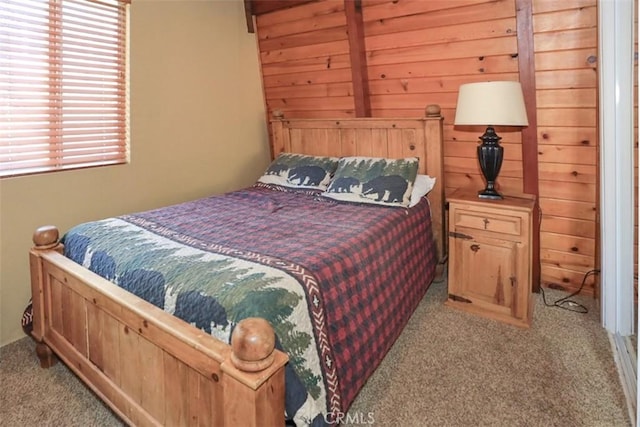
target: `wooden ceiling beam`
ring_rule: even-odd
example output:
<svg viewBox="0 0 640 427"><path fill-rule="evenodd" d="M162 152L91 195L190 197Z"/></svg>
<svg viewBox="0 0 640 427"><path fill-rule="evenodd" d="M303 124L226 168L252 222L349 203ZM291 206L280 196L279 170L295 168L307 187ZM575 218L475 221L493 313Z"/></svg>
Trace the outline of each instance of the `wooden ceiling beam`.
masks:
<svg viewBox="0 0 640 427"><path fill-rule="evenodd" d="M258 15L264 14L287 8L295 7L296 6L317 1L318 0L247 0L252 4L251 6L252 14L257 16Z"/></svg>
<svg viewBox="0 0 640 427"><path fill-rule="evenodd" d="M248 33L255 33L255 31L253 19L253 0L244 0L245 17L246 19Z"/></svg>
<svg viewBox="0 0 640 427"><path fill-rule="evenodd" d="M244 0L245 18L246 16L247 29L250 34L255 32L253 16L256 16L300 5L317 1L318 0Z"/></svg>
<svg viewBox="0 0 640 427"><path fill-rule="evenodd" d="M533 16L532 6L533 0L516 0L516 17L518 48L518 58L520 81L522 87L529 124L522 132L523 192L537 196L534 210L534 218L538 219L539 211L539 176L538 172L537 115L536 86L535 72ZM536 220L533 225L533 251L533 268L532 272L533 290L539 293L541 272L540 257L540 223Z"/></svg>
<svg viewBox="0 0 640 427"><path fill-rule="evenodd" d="M364 37L364 27L361 0L344 0L345 12L347 20L347 29L349 45L354 100L356 117L371 117L371 107L368 80L366 51Z"/></svg>

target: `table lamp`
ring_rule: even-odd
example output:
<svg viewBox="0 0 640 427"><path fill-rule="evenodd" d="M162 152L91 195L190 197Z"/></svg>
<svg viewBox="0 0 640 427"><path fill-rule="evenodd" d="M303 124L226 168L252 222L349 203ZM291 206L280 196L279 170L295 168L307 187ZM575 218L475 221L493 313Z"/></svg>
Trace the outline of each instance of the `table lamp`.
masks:
<svg viewBox="0 0 640 427"><path fill-rule="evenodd" d="M487 126L485 133L480 137L481 143L477 149L479 163L486 182L486 188L478 193L478 198L489 199L503 199L495 188L495 183L503 161L503 148L499 143L501 138L495 133L494 126L527 126L528 122L522 89L519 82L509 81L493 81L489 82L470 83L461 85L459 91L454 125L480 125Z"/></svg>

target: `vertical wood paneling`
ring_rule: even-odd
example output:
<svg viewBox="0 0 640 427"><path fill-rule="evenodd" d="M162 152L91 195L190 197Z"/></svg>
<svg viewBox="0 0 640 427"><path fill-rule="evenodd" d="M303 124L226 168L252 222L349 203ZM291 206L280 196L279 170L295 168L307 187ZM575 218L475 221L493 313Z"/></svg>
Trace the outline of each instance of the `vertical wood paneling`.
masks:
<svg viewBox="0 0 640 427"><path fill-rule="evenodd" d="M120 325L118 330L119 332L119 339L120 361L126 360L129 362L121 365L120 387L130 398L136 402L141 402L142 386L138 373L141 371L140 360L138 356L138 335L129 327ZM125 410L125 414L130 417L134 416L134 409L130 407Z"/></svg>
<svg viewBox="0 0 640 427"><path fill-rule="evenodd" d="M402 157L413 157L418 156L415 151L415 147L417 146L417 135L415 130L409 129L403 129L402 132Z"/></svg>
<svg viewBox="0 0 640 427"><path fill-rule="evenodd" d="M343 156L351 156L355 155L357 146L356 129L345 129L341 132L340 145L335 147L340 150L335 153L339 156L341 152Z"/></svg>
<svg viewBox="0 0 640 427"><path fill-rule="evenodd" d="M189 424L191 426L203 427L223 425L222 395L216 392L219 388L211 386L211 381L205 377L193 371L192 371L189 378L190 388L190 397L189 401L190 405L189 411L190 415Z"/></svg>
<svg viewBox="0 0 640 427"><path fill-rule="evenodd" d="M173 425L178 426L187 425L189 417L188 413L190 393L189 392L189 381L188 370L183 363L168 353L164 353L164 374L166 387L165 388L165 415L167 425Z"/></svg>
<svg viewBox="0 0 640 427"><path fill-rule="evenodd" d="M56 279L49 275L50 287L50 306L46 312L51 313L50 322L51 328L62 335L64 335L63 330L63 320L64 306L62 302L62 286ZM56 307L55 311L52 307Z"/></svg>
<svg viewBox="0 0 640 427"><path fill-rule="evenodd" d="M304 152L304 148L302 145L302 138L301 138L298 130L296 129L291 132L292 137L293 141L290 141L291 149L292 152Z"/></svg>
<svg viewBox="0 0 640 427"><path fill-rule="evenodd" d="M373 156L373 152L372 143L375 137L376 140L382 139L382 135L376 131L375 135L372 130L368 129L356 129L356 149L358 153L362 153L361 156ZM383 136L386 137L386 134Z"/></svg>
<svg viewBox="0 0 640 427"><path fill-rule="evenodd" d="M72 291L69 296L73 301L73 309L70 311L71 319L69 319L72 324L72 330L71 341L75 348L85 357L88 355L87 336L87 327L86 304L86 300L76 293Z"/></svg>
<svg viewBox="0 0 640 427"><path fill-rule="evenodd" d="M88 304L88 311L89 360L93 363L110 379L116 384L120 384L120 359L121 355L118 328L118 322L111 316L94 305Z"/></svg>
<svg viewBox="0 0 640 427"><path fill-rule="evenodd" d="M50 305L55 308L51 311L51 327L67 340L70 344L84 356L88 356L87 329L87 319L85 303L84 299L74 292L53 276L49 276L50 284Z"/></svg>
<svg viewBox="0 0 640 427"><path fill-rule="evenodd" d="M142 380L142 387L140 399L141 406L157 420L164 424L165 416L163 400L165 391L165 387L171 387L171 384L167 384L164 377L163 360L164 353L160 348L153 344L143 337L139 337L138 342L139 347L137 355L140 361L140 365Z"/></svg>
<svg viewBox="0 0 640 427"><path fill-rule="evenodd" d="M364 132L359 135L359 140L364 141L368 144L370 144L370 148L369 152L372 157L386 157L391 150L392 141L388 131L385 129L370 129L370 135L365 135Z"/></svg>
<svg viewBox="0 0 640 427"><path fill-rule="evenodd" d="M68 287L61 285L60 288L60 307L62 319L61 322L62 326L61 330L62 334L66 340L73 343L72 338L73 327L72 322L74 321L71 310L72 308L71 291Z"/></svg>

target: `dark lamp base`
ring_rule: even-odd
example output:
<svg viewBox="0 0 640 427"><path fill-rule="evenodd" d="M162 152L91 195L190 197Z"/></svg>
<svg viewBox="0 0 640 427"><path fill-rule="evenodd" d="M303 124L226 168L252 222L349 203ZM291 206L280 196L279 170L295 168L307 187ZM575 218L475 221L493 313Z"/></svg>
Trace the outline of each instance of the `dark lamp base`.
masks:
<svg viewBox="0 0 640 427"><path fill-rule="evenodd" d="M493 126L488 126L485 132L480 138L482 142L477 149L478 158L480 167L487 184L484 190L478 192L478 197L482 199L489 199L498 200L503 198L495 189L495 183L503 161L503 147L499 145L500 138L495 132Z"/></svg>
<svg viewBox="0 0 640 427"><path fill-rule="evenodd" d="M503 199L503 196L498 193L497 191L490 189L486 189L478 192L478 197L482 199L489 199L498 200Z"/></svg>

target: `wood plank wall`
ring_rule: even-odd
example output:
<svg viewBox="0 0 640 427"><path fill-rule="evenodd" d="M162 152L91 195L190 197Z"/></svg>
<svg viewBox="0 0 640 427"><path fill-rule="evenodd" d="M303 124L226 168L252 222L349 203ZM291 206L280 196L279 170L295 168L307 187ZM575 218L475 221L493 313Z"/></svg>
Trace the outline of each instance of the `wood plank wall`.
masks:
<svg viewBox="0 0 640 427"><path fill-rule="evenodd" d="M446 193L460 187L485 188L477 160L476 148L483 129L473 132L454 129L453 122L459 85L467 82L497 80L519 80L516 0L362 0L369 93L372 117L423 117L426 104L440 104L444 116ZM597 91L597 0L532 0L534 40L536 91L539 155L539 187L542 216L540 245L542 284L577 289L584 273L596 265ZM344 0L320 0L316 2L258 16L256 26L268 113L280 108L287 117L355 117ZM497 128L506 152L498 183L504 193L521 193L523 188L522 139L521 132ZM594 291L590 280L586 293ZM487 100L488 107L500 100Z"/></svg>
<svg viewBox="0 0 640 427"><path fill-rule="evenodd" d="M256 32L258 36L264 88L269 113L277 109L284 111L286 117L306 118L315 117L354 117L354 103L348 40L344 4L343 0L329 0L296 7L258 16L256 22Z"/></svg>
<svg viewBox="0 0 640 427"><path fill-rule="evenodd" d="M539 173L539 200L542 213L541 232L541 257L543 282L573 288L580 284L585 273L594 267L596 258L596 232L599 226L596 221L598 167L597 54L597 9L595 0L575 0L559 2L554 0L533 0L533 11L538 129ZM590 276L587 283L592 290L594 276Z"/></svg>

